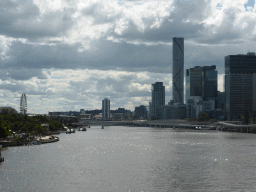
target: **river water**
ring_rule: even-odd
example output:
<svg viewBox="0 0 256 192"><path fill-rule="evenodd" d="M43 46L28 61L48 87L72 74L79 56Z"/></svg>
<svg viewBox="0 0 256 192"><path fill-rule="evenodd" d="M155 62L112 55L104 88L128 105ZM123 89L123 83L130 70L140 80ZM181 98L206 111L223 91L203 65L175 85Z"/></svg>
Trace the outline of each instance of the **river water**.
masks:
<svg viewBox="0 0 256 192"><path fill-rule="evenodd" d="M53 143L35 146L24 146L7 148L2 151L2 155L6 160L0 164L0 192L10 191L43 192L53 191L60 192L64 191L93 192L119 192L166 191L170 192L175 191L256 191L256 135L252 134L211 131L196 131L135 127L105 127L105 129L95 126L85 132L79 131L73 134L59 134L60 141Z"/></svg>

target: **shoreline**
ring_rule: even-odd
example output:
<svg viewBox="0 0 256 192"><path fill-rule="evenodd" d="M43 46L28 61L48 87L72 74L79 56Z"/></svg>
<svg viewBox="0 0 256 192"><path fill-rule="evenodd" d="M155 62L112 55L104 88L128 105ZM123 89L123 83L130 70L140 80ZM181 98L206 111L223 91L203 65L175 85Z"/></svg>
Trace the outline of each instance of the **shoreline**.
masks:
<svg viewBox="0 0 256 192"><path fill-rule="evenodd" d="M27 145L32 142L35 141L40 142L42 144L50 143L59 141L59 138L55 136L43 136L45 137L41 137L40 139L31 140L21 141L0 141L0 145L2 145L2 147L7 147L18 146L22 146Z"/></svg>

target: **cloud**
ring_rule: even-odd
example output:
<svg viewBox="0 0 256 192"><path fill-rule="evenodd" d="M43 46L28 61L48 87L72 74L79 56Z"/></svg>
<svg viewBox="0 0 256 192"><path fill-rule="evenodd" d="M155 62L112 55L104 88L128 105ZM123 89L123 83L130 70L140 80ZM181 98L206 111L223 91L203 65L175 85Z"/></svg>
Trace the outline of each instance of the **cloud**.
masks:
<svg viewBox="0 0 256 192"><path fill-rule="evenodd" d="M166 101L171 100L172 54L172 37L185 37L185 69L197 66L217 65L220 80L224 72L224 59L225 55L244 53L255 50L256 29L255 25L256 19L256 7L246 0L237 1L225 0L214 0L208 1L204 0L158 1L136 1L90 0L86 1L80 0L22 0L12 1L0 1L0 64L1 68L0 77L1 98L4 106L11 103L16 106L17 98L24 92L29 95L30 109L34 111L45 111L40 105L50 110L58 109L65 110L83 108L87 109L100 108L102 98L109 97L114 107L126 107L130 109L141 104L147 105L151 98L150 85L157 81L163 81L166 86ZM222 79L218 82L221 91Z"/></svg>

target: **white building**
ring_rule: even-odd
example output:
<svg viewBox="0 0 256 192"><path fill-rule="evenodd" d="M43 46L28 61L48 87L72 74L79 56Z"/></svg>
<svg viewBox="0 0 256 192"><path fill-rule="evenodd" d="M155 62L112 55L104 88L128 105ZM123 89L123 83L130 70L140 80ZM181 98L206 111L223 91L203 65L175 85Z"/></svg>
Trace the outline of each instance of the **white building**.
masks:
<svg viewBox="0 0 256 192"><path fill-rule="evenodd" d="M208 111L215 110L215 100L203 101L202 97L198 96L194 96L190 98L192 99L188 99L187 102L186 106L187 108L187 118L198 118L200 112L205 111L203 112Z"/></svg>

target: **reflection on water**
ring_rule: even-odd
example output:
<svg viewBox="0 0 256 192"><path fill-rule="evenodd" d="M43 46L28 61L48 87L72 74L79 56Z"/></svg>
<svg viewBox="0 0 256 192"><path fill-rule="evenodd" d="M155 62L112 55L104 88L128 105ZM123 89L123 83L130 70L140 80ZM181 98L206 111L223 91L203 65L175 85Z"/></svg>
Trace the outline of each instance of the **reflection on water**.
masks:
<svg viewBox="0 0 256 192"><path fill-rule="evenodd" d="M254 191L256 187L255 183L256 175L255 154L256 136L252 134L230 133L210 131L179 131L170 129L125 127L107 127L103 130L99 127L93 127L85 132L77 132L73 134L61 134L59 142L43 145L33 146L11 147L1 153L5 158L5 162L0 165L0 191L105 191L199 191Z"/></svg>

